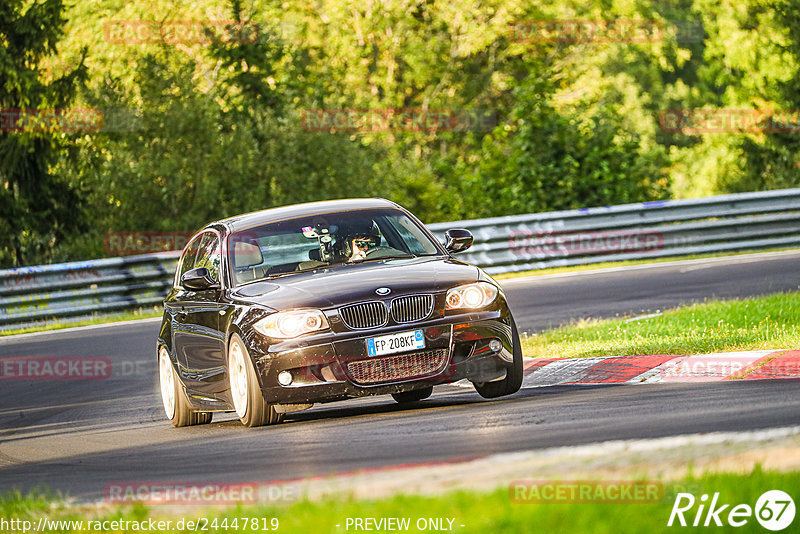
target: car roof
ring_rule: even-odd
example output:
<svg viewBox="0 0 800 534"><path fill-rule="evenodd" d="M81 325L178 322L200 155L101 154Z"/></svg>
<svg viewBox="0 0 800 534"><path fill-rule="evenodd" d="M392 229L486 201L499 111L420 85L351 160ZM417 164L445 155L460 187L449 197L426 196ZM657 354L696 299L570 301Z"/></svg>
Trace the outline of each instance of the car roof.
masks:
<svg viewBox="0 0 800 534"><path fill-rule="evenodd" d="M402 209L395 203L382 198L356 198L315 202L291 205L279 207L238 215L210 223L206 228L221 225L234 232L274 222L298 217L323 215L329 213L358 210L387 208Z"/></svg>

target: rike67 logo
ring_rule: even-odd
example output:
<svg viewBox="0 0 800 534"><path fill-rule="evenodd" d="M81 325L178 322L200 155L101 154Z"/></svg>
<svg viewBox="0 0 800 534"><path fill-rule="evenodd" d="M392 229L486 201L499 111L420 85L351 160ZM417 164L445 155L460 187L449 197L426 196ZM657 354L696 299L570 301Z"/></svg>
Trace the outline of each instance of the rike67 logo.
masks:
<svg viewBox="0 0 800 534"><path fill-rule="evenodd" d="M709 495L703 493L698 500L692 493L677 493L668 521L667 526L692 526L696 527L723 526L740 527L746 525L755 516L756 521L764 528L771 531L782 531L792 524L796 511L795 504L791 496L780 490L770 490L762 494L757 500L754 508L747 504L741 504L733 505L721 502L719 492L714 493L709 503Z"/></svg>

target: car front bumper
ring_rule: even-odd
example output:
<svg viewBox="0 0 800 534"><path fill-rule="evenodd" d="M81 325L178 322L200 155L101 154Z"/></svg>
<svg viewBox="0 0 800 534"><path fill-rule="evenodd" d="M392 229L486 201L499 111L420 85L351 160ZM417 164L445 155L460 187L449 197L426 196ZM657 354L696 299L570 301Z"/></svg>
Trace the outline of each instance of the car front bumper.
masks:
<svg viewBox="0 0 800 534"><path fill-rule="evenodd" d="M510 314L507 309L458 314L416 324L407 324L367 331L355 331L317 336L267 346L255 337L251 339L249 349L255 363L264 397L269 403L299 405L336 401L348 398L398 393L466 379L476 382L487 382L503 378L513 361L514 350ZM422 329L426 348L382 356L368 356L366 344L368 338ZM291 372L292 384L280 385L279 375ZM498 351L492 350L490 344L495 339L502 344Z"/></svg>

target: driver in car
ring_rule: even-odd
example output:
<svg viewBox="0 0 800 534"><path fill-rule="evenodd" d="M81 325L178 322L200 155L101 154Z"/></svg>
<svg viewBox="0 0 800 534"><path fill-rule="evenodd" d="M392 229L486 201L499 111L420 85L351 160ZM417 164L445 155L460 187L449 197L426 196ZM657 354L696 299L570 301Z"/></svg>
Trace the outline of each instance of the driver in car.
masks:
<svg viewBox="0 0 800 534"><path fill-rule="evenodd" d="M343 232L341 232L337 238L337 244L341 251L341 255L345 258L347 262L357 262L365 260L369 251L380 245L380 233L374 222L369 222L356 225L352 225Z"/></svg>
<svg viewBox="0 0 800 534"><path fill-rule="evenodd" d="M377 247L377 243L371 236L360 236L352 239L351 244L351 254L348 260L350 262L361 261L366 259L366 253L371 249Z"/></svg>

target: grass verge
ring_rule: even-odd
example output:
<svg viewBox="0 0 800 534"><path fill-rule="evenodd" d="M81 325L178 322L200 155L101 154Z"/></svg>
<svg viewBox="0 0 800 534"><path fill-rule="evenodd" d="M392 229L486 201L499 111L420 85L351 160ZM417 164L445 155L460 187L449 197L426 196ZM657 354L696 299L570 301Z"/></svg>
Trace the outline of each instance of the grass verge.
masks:
<svg viewBox="0 0 800 534"><path fill-rule="evenodd" d="M604 320L588 320L523 338L523 355L530 357L578 357L666 354L683 355L758 349L793 348L800 346L800 292L775 294L770 296L735 300L706 302L665 311L658 315L639 318Z"/></svg>
<svg viewBox="0 0 800 534"><path fill-rule="evenodd" d="M748 474L715 473L663 484L655 499L644 503L627 503L610 500L579 503L569 502L513 503L514 496L531 496L531 492L519 493L516 484L485 493L453 491L437 496L399 496L378 500L354 500L345 498L310 502L302 501L286 506L240 506L222 509L197 510L186 506L177 515L158 506L70 507L48 496L9 494L0 499L0 512L4 520L16 519L36 525L44 515L50 520L48 532L98 532L89 526L88 521L130 521L156 520L171 521L170 527L153 530L134 528L130 525L121 525L114 532L188 532L196 528L186 528L186 521L202 521L197 531L212 532L253 532L266 530L291 533L343 533L356 530L351 522L356 518L373 518L377 521L389 518L408 519L408 532L420 532L424 522L430 531L430 519L439 520L438 524L464 534L540 532L547 533L627 533L685 531L694 529L667 525L678 492L689 492L696 498L695 505L683 514L689 526L696 519L701 494L712 496L719 492L717 506L729 504L719 516L724 531L728 531L728 514L735 505L744 504L754 509L759 498L765 491L779 489L796 499L800 496L800 477L795 473L780 473L757 468ZM747 522L736 532L766 532L754 515L738 518ZM259 529L242 528L242 518L258 518ZM53 525L52 520L82 521L82 525L72 524ZM708 507L707 501L699 520L701 525L705 521ZM184 529L174 528L179 519L184 519ZM542 481L533 477L527 479L540 484L558 481ZM608 485L625 481L597 481ZM792 525L796 526L800 519L795 518ZM6 525L5 532L15 532ZM231 527L238 518L237 527Z"/></svg>
<svg viewBox="0 0 800 534"><path fill-rule="evenodd" d="M156 309L141 309L129 312L105 315L78 320L70 322L68 321L54 320L46 324L22 328L5 330L0 331L0 337L34 332L55 330L100 324L160 317L163 315L163 309L159 307Z"/></svg>

